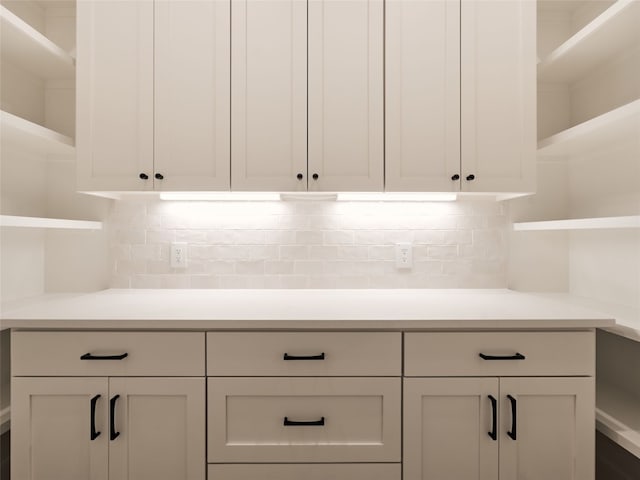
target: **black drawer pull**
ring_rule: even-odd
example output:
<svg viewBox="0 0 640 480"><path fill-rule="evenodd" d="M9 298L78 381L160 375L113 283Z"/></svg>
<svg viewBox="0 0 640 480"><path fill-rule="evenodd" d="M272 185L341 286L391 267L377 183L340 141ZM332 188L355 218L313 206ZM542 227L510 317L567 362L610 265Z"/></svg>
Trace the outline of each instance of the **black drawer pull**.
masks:
<svg viewBox="0 0 640 480"><path fill-rule="evenodd" d="M507 395L507 398L511 401L512 422L512 426L511 431L508 431L507 434L514 442L517 438L517 402L515 398L511 395Z"/></svg>
<svg viewBox="0 0 640 480"><path fill-rule="evenodd" d="M316 421L292 421L287 418L289 417L284 417L284 420L283 425L286 426L324 426L325 424L325 417L321 417L321 419Z"/></svg>
<svg viewBox="0 0 640 480"><path fill-rule="evenodd" d="M95 356L90 353L86 353L79 358L82 360L122 360L128 356L128 353L124 353L119 355L101 356Z"/></svg>
<svg viewBox="0 0 640 480"><path fill-rule="evenodd" d="M325 354L324 352L319 355L303 356L294 356L287 354L289 353L284 353L283 360L324 360L325 358Z"/></svg>
<svg viewBox="0 0 640 480"><path fill-rule="evenodd" d="M484 360L524 360L525 356L519 353L513 354L515 355L502 356L498 356L486 355L482 353L479 353L479 356Z"/></svg>
<svg viewBox="0 0 640 480"><path fill-rule="evenodd" d="M116 403L120 395L116 395L110 399L110 440L112 441L116 439L121 433L116 431L115 420L115 415Z"/></svg>
<svg viewBox="0 0 640 480"><path fill-rule="evenodd" d="M96 404L98 400L102 395L98 394L91 399L90 427L90 440L92 441L96 439L102 433L96 430L96 423L95 418L96 408Z"/></svg>
<svg viewBox="0 0 640 480"><path fill-rule="evenodd" d="M491 395L488 395L489 400L491 401L492 413L492 430L487 434L493 439L491 440L497 441L497 402L496 398Z"/></svg>

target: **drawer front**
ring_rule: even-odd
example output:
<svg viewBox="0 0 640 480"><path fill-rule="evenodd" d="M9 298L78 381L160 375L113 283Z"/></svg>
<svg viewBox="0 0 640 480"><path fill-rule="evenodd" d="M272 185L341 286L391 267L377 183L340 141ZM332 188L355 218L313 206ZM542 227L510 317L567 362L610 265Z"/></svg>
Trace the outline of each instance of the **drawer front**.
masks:
<svg viewBox="0 0 640 480"><path fill-rule="evenodd" d="M207 336L207 375L212 376L400 376L402 354L400 333L387 332L293 332L271 333L240 332L235 333L209 332Z"/></svg>
<svg viewBox="0 0 640 480"><path fill-rule="evenodd" d="M400 448L401 416L401 378L231 378L209 377L208 381L208 462L213 463L246 462L250 463L345 462L399 462L401 457ZM316 423L301 426L300 422Z"/></svg>
<svg viewBox="0 0 640 480"><path fill-rule="evenodd" d="M17 376L204 376L205 364L205 342L203 333L181 332L94 332L14 332L12 336L12 375ZM112 356L114 359L90 359ZM90 354L89 359L82 359L86 354ZM126 353L126 357L120 358Z"/></svg>
<svg viewBox="0 0 640 480"><path fill-rule="evenodd" d="M406 333L405 338L405 376L568 376L595 375L595 340L593 332L436 332L434 333ZM488 358L483 359L481 354Z"/></svg>
<svg viewBox="0 0 640 480"><path fill-rule="evenodd" d="M298 464L261 464L243 465L236 464L232 465L208 465L208 478L216 480L298 480L302 479L309 480L401 480L401 464Z"/></svg>

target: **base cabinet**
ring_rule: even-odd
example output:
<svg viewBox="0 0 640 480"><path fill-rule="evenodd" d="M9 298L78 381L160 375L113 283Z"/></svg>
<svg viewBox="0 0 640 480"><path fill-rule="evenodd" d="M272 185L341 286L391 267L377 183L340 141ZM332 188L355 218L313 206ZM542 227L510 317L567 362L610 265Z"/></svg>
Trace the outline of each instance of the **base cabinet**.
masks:
<svg viewBox="0 0 640 480"><path fill-rule="evenodd" d="M205 480L205 391L203 378L31 378L14 378L12 397L12 479L23 480Z"/></svg>
<svg viewBox="0 0 640 480"><path fill-rule="evenodd" d="M475 480L526 480L530 479L561 480L592 480L594 459L594 378L544 378L511 378L408 378L404 380L404 480L434 480L438 479Z"/></svg>

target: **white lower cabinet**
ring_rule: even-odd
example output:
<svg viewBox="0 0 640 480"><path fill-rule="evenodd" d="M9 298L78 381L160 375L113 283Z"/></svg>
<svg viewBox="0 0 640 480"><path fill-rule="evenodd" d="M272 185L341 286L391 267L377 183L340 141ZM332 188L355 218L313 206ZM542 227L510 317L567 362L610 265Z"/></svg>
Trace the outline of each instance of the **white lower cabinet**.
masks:
<svg viewBox="0 0 640 480"><path fill-rule="evenodd" d="M209 480L298 480L302 479L309 480L401 480L401 467L400 463L390 464L378 463L376 464L243 464L209 465L208 476Z"/></svg>
<svg viewBox="0 0 640 480"><path fill-rule="evenodd" d="M496 480L592 480L594 460L594 379L589 377L578 378L574 377L510 378L408 378L404 380L404 480Z"/></svg>
<svg viewBox="0 0 640 480"><path fill-rule="evenodd" d="M19 480L205 480L205 391L203 378L31 378L14 378L12 396L12 478Z"/></svg>

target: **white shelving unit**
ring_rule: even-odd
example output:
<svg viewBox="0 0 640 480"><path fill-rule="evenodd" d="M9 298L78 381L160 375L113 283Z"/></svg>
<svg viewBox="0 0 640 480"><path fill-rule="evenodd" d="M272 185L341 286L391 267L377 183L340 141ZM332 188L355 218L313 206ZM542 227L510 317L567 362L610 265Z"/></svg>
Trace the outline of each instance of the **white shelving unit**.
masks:
<svg viewBox="0 0 640 480"><path fill-rule="evenodd" d="M0 227L34 228L57 229L93 230L101 230L103 226L102 222L92 221L87 221L63 219L38 217L32 217L0 215Z"/></svg>
<svg viewBox="0 0 640 480"><path fill-rule="evenodd" d="M41 77L49 79L73 79L75 75L75 59L65 51L5 7L0 5L1 54L3 58Z"/></svg>
<svg viewBox="0 0 640 480"><path fill-rule="evenodd" d="M612 385L602 382L598 382L596 390L596 429L640 459L640 417L639 413L640 399Z"/></svg>
<svg viewBox="0 0 640 480"><path fill-rule="evenodd" d="M75 153L74 139L7 112L0 110L0 129L2 142L7 144L16 145L23 149L47 156L51 158L56 157L63 157L69 160L73 160Z"/></svg>
<svg viewBox="0 0 640 480"><path fill-rule="evenodd" d="M617 217L603 217L544 221L526 222L514 223L513 226L514 231L539 231L562 230L604 229L617 229L640 228L640 216L619 216Z"/></svg>
<svg viewBox="0 0 640 480"><path fill-rule="evenodd" d="M556 82L571 83L582 77L588 71L616 53L637 41L639 36L640 12L640 3L636 0L619 0L556 49L538 64L538 78L540 82Z"/></svg>
<svg viewBox="0 0 640 480"><path fill-rule="evenodd" d="M545 156L560 156L576 154L593 150L603 145L610 144L625 139L637 138L640 133L640 99L632 102L568 129L539 141L538 146L538 154Z"/></svg>

